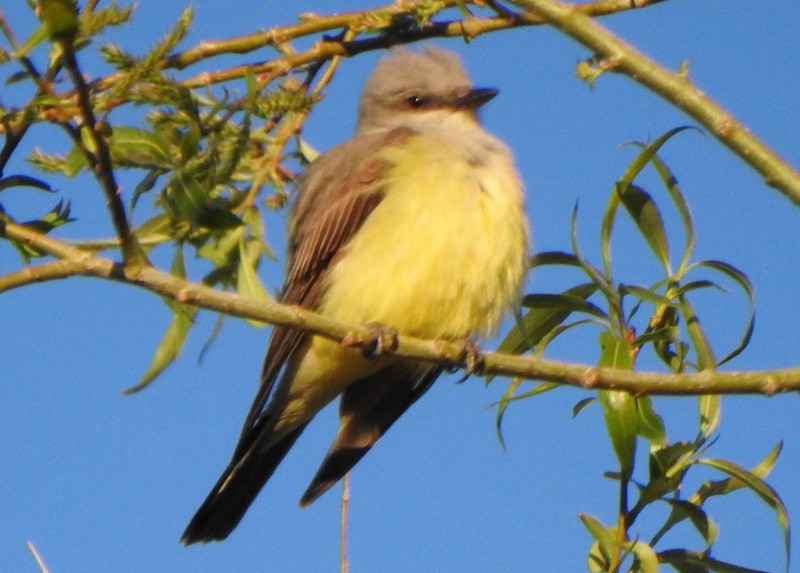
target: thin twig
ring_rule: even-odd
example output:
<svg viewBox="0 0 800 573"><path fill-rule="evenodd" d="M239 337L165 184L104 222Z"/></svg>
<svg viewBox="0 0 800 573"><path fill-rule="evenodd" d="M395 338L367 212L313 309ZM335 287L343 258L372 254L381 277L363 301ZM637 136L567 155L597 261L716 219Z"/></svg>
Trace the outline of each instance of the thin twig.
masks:
<svg viewBox="0 0 800 573"><path fill-rule="evenodd" d="M47 567L38 551L32 542L28 540L27 544L27 548L34 558L41 573L49 573L49 569Z"/></svg>
<svg viewBox="0 0 800 573"><path fill-rule="evenodd" d="M270 61L236 66L214 72L205 72L181 81L186 87L201 87L244 77L249 74L263 74L273 79L318 59L329 59L335 56L352 56L362 52L386 48L399 44L406 44L437 37L459 37L469 39L488 33L517 28L544 24L547 20L535 13L513 13L507 16L479 17L430 23L418 28L392 30L388 33L376 35L359 42L345 42L326 37L316 43L306 51L294 54L287 54ZM382 8L324 16L307 14L300 24L277 26L261 32L220 40L206 40L194 47L166 58L163 69L182 69L220 55L249 53L270 46L276 47L288 41L317 34L345 29L358 32L370 26L370 22L388 21L413 14L419 2L395 2ZM602 17L654 5L668 0L601 0L575 5L575 10L590 17ZM98 90L110 89L120 79L120 71L95 81L92 86ZM458 0L446 0L440 5L443 10L458 4Z"/></svg>
<svg viewBox="0 0 800 573"><path fill-rule="evenodd" d="M342 482L341 508L340 517L340 573L348 573L349 569L349 563L347 555L347 542L349 514L348 515L350 496L350 474L349 472L344 475Z"/></svg>
<svg viewBox="0 0 800 573"><path fill-rule="evenodd" d="M17 271L0 276L0 293L6 292L20 287L32 284L73 277L81 274L82 266L76 263L66 260L57 260L38 265L25 267Z"/></svg>
<svg viewBox="0 0 800 573"><path fill-rule="evenodd" d="M147 259L131 229L115 178L109 146L104 136L99 133L97 122L90 99L88 87L79 68L72 39L60 40L64 65L71 78L76 90L77 98L82 117L83 127L91 140L93 149L91 151L78 142L96 178L102 187L115 230L120 239L126 271L134 275L143 267L149 265Z"/></svg>

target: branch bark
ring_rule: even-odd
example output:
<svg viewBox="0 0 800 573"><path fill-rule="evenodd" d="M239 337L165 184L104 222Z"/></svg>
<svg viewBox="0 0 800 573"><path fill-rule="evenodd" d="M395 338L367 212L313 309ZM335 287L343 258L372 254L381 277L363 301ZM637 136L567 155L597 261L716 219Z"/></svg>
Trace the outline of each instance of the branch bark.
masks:
<svg viewBox="0 0 800 573"><path fill-rule="evenodd" d="M197 284L150 267L142 268L136 276L128 276L119 264L95 254L77 249L22 225L0 221L0 236L21 242L60 259L75 272L32 273L29 283L81 275L107 279L139 287L176 301L232 316L280 325L296 327L341 342L346 340L349 345L367 347L372 341L372 331L363 325L348 325L296 306L282 304L275 301L263 302ZM639 395L757 394L770 396L778 393L800 391L800 367L773 370L732 372L706 371L690 374L666 374L613 369L500 353L486 353L481 374L514 376L532 380L545 380L588 389L616 389ZM398 355L451 366L466 367L468 352L467 343L399 336L394 352ZM20 273L14 273L15 281L0 280L0 285L22 286L25 282Z"/></svg>
<svg viewBox="0 0 800 573"><path fill-rule="evenodd" d="M719 140L761 175L767 185L776 189L800 207L800 173L781 158L731 114L707 96L691 82L688 76L668 70L616 36L572 5L565 4L557 0L512 0L516 5L539 14L564 33L592 50L601 58L608 69L623 73L679 108L706 128Z"/></svg>

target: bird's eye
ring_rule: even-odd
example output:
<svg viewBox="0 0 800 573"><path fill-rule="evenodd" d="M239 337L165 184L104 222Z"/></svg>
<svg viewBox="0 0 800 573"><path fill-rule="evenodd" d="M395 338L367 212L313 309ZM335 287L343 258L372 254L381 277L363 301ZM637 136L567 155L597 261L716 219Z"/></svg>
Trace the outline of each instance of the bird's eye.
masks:
<svg viewBox="0 0 800 573"><path fill-rule="evenodd" d="M410 107L415 108L419 108L424 106L426 102L424 98L415 95L407 98L407 102Z"/></svg>

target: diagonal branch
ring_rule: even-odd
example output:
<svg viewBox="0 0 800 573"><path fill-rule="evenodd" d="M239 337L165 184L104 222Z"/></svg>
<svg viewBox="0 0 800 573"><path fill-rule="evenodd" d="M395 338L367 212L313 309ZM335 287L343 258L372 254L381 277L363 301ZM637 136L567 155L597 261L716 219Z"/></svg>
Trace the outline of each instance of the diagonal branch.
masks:
<svg viewBox="0 0 800 573"><path fill-rule="evenodd" d="M281 304L275 301L263 302L191 282L148 266L134 276L127 276L121 267L112 261L78 249L24 226L0 220L0 236L20 242L58 258L70 265L71 274L54 272L33 274L29 282L65 278L69 276L93 276L136 286L184 304L188 304L229 315L279 325L295 327L339 341L347 340L353 344L366 347L372 343L372 330L362 325L348 325L296 306ZM531 380L545 380L588 389L619 389L638 395L772 394L800 391L800 367L765 371L729 372L707 371L691 374L664 374L613 369L498 353L487 353L484 357L484 374L515 376ZM464 368L469 354L464 343L399 336L395 353L402 356ZM21 286L24 282L17 272L11 288Z"/></svg>
<svg viewBox="0 0 800 573"><path fill-rule="evenodd" d="M78 139L76 143L83 152L96 178L104 192L115 230L120 239L126 271L135 274L141 268L149 264L131 229L115 178L110 150L106 139L100 132L91 101L88 87L77 62L72 37L60 41L64 66L68 72L76 89L78 103L82 118L81 128L91 141L92 151Z"/></svg>
<svg viewBox="0 0 800 573"><path fill-rule="evenodd" d="M780 191L795 204L800 205L800 174L766 145L731 114L707 96L691 82L687 76L668 70L613 34L572 5L565 4L557 0L511 0L524 9L537 12L563 32L595 52L605 63L605 68L623 73L681 109L709 130L720 141L728 147L762 176L766 184Z"/></svg>

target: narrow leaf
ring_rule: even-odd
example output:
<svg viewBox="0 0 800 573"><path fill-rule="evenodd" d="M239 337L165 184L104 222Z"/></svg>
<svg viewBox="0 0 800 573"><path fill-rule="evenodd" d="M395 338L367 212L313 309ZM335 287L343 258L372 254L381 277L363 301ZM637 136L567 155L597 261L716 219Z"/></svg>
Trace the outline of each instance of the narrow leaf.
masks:
<svg viewBox="0 0 800 573"><path fill-rule="evenodd" d="M624 188L617 187L622 203L651 249L670 274L670 257L668 241L662 218L656 204L648 193L636 185L631 184Z"/></svg>
<svg viewBox="0 0 800 573"><path fill-rule="evenodd" d="M790 559L790 527L787 508L777 492L760 477L754 473L732 462L726 460L705 458L698 461L699 463L713 467L737 479L757 495L770 507L775 511L778 522L783 532L784 539L785 559L788 567Z"/></svg>
<svg viewBox="0 0 800 573"><path fill-rule="evenodd" d="M12 175L0 179L0 191L10 188L17 187L27 187L39 189L48 192L54 192L50 185L43 181L26 175Z"/></svg>
<svg viewBox="0 0 800 573"><path fill-rule="evenodd" d="M521 305L526 308L547 309L553 309L565 311L569 313L579 312L589 314L601 318L607 318L607 314L597 306L587 300L583 297L570 294L533 294L523 297Z"/></svg>
<svg viewBox="0 0 800 573"><path fill-rule="evenodd" d="M266 289L256 273L254 268L250 262L244 239L239 244L240 263L238 268L237 277L237 292L245 296L264 302L268 302L272 300ZM266 324L262 322L250 319L246 319L250 325L259 328L266 326Z"/></svg>
<svg viewBox="0 0 800 573"><path fill-rule="evenodd" d="M538 344L548 333L567 319L571 313L567 310L555 308L536 308L529 311L521 320L521 324L512 329L498 347L498 352L520 354L531 349L531 345ZM577 297L584 300L588 299L596 290L596 285L586 283L569 289L561 294Z"/></svg>
<svg viewBox="0 0 800 573"><path fill-rule="evenodd" d="M575 417L587 407L596 401L596 398L591 397L589 398L585 398L579 401L573 406L572 411L573 418Z"/></svg>
<svg viewBox="0 0 800 573"><path fill-rule="evenodd" d="M594 517L588 514L580 514L579 517L584 525L596 542L595 546L599 553L598 557L607 565L611 562L611 556L616 552L617 546L615 539L615 530L606 528L603 524ZM589 564L591 569L592 564L591 553Z"/></svg>
<svg viewBox="0 0 800 573"><path fill-rule="evenodd" d="M738 345L727 355L716 364L719 365L724 364L740 354L746 347L749 343L754 329L755 313L755 295L752 283L748 277L741 271L735 267L725 262L713 260L706 260L695 264L694 266L710 268L724 274L738 284L744 292L748 300L750 311L743 335Z"/></svg>
<svg viewBox="0 0 800 573"><path fill-rule="evenodd" d="M646 396L635 398L638 417L638 434L644 438L651 442L651 448L663 448L666 444L666 430L662 419L655 411L653 407L652 400Z"/></svg>
<svg viewBox="0 0 800 573"><path fill-rule="evenodd" d="M748 568L736 565L715 559L703 553L680 549L672 549L665 551L659 552L658 556L661 562L669 565L681 573L770 573L766 571Z"/></svg>
<svg viewBox="0 0 800 573"><path fill-rule="evenodd" d="M173 317L158 346L146 371L138 383L124 391L123 395L130 395L144 389L176 359L183 347L197 312L199 308L192 306L179 304L171 300L164 299L173 312ZM178 248L174 254L171 271L174 275L185 278L185 266L182 249Z"/></svg>
<svg viewBox="0 0 800 573"><path fill-rule="evenodd" d="M651 158L651 162L668 191L679 213L683 225L686 238L686 244L679 268L679 272L686 268L693 252L695 244L695 234L694 223L688 205L675 177L664 162L660 158L656 153Z"/></svg>
<svg viewBox="0 0 800 573"><path fill-rule="evenodd" d="M649 545L641 541L633 541L622 544L622 547L635 555L639 563L638 571L641 573L659 573L659 561L657 555Z"/></svg>
<svg viewBox="0 0 800 573"><path fill-rule="evenodd" d="M558 251L550 251L538 253L531 258L530 264L531 268L542 266L555 265L579 267L581 266L578 258L574 254Z"/></svg>
<svg viewBox="0 0 800 573"><path fill-rule="evenodd" d="M613 390L598 391L598 398L603 407L607 429L612 444L619 461L622 473L627 477L631 475L634 463L638 425L638 419L635 398L626 392ZM616 368L630 370L633 365L630 343L617 339L607 331L600 335L600 342L602 351L599 363L599 367Z"/></svg>
<svg viewBox="0 0 800 573"><path fill-rule="evenodd" d="M109 143L112 159L116 165L123 167L134 167L149 168L156 167L169 168L172 164L166 144L155 134L139 128L124 126L114 126L112 135L109 139Z"/></svg>

